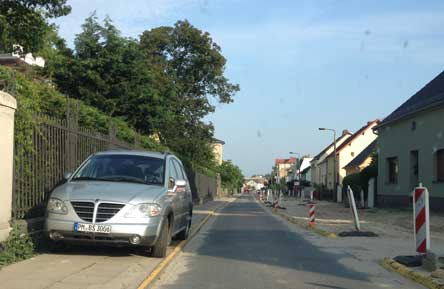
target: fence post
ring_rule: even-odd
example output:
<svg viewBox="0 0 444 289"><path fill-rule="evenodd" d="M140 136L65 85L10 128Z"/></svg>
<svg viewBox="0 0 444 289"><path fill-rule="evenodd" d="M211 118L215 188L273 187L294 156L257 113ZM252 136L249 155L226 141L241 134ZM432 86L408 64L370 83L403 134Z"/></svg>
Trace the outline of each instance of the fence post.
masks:
<svg viewBox="0 0 444 289"><path fill-rule="evenodd" d="M67 161L66 164L65 172L72 172L76 168L77 162L76 164L77 154L77 135L79 115L79 111L78 102L74 102L74 101L68 98L67 103L66 114L66 118L67 132L65 141L66 145L65 156ZM75 105L72 105L73 101Z"/></svg>
<svg viewBox="0 0 444 289"><path fill-rule="evenodd" d="M13 179L14 133L14 114L17 107L16 101L14 97L7 93L0 91L0 156L1 160L0 165L0 204L2 204L2 208L0 211L0 241L4 240L8 237L10 229L9 221L10 221L12 210Z"/></svg>
<svg viewBox="0 0 444 289"><path fill-rule="evenodd" d="M135 149L139 149L140 147L140 135L137 133L135 133L134 140L134 147Z"/></svg>
<svg viewBox="0 0 444 289"><path fill-rule="evenodd" d="M116 129L114 124L112 123L110 123L109 130L109 145L108 149L113 149L116 143Z"/></svg>

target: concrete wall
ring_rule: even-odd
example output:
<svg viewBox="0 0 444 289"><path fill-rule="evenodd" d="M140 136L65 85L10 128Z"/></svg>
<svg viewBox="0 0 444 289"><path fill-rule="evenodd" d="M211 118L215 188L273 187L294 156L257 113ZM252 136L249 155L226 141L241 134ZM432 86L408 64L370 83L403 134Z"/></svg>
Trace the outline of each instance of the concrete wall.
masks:
<svg viewBox="0 0 444 289"><path fill-rule="evenodd" d="M199 172L195 172L189 169L185 169L187 174L192 192L193 202L196 203L202 203L208 200L212 200L213 199L221 194L220 189L220 178L218 175L214 176L208 176L204 174Z"/></svg>
<svg viewBox="0 0 444 289"><path fill-rule="evenodd" d="M378 205L385 206L405 206L409 205L411 201L409 197L413 189L417 184L412 183L411 175L412 165L410 154L412 150L418 150L418 180L429 189L431 199L430 204L432 209L444 210L444 182L436 182L435 175L435 152L440 149L444 149L444 108L439 109L426 111L404 120L387 125L379 130L378 147L379 147L378 168ZM397 156L399 165L398 181L395 185L388 182L388 169L387 158ZM416 129L412 129L414 121L416 125Z"/></svg>
<svg viewBox="0 0 444 289"><path fill-rule="evenodd" d="M4 240L8 237L10 229L9 223L11 216L12 201L13 181L13 166L14 144L14 114L17 107L15 98L4 92L0 91L0 156L1 160L0 165L0 230L0 241Z"/></svg>

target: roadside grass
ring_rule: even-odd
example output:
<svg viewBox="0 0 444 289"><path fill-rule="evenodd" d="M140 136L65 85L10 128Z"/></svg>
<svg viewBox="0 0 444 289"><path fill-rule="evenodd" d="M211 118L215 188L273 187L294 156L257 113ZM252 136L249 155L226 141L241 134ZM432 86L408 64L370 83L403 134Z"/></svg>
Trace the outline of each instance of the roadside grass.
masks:
<svg viewBox="0 0 444 289"><path fill-rule="evenodd" d="M1 243L0 244L0 268L23 260L28 259L34 256L36 247L35 244L37 240L33 240L29 234L23 232L19 225L15 223L12 223L12 229L10 232L8 239Z"/></svg>
<svg viewBox="0 0 444 289"><path fill-rule="evenodd" d="M424 275L414 271L403 265L390 258L386 257L380 263L380 265L389 271L395 272L405 277L426 287L432 289L444 289L444 284L441 284L435 281L432 277Z"/></svg>
<svg viewBox="0 0 444 289"><path fill-rule="evenodd" d="M275 209L272 209L272 212L277 215L278 215L289 222L298 225L303 228L325 237L330 238L336 238L337 236L335 233L331 232L315 227L310 227L307 223L300 220L295 219L285 213Z"/></svg>

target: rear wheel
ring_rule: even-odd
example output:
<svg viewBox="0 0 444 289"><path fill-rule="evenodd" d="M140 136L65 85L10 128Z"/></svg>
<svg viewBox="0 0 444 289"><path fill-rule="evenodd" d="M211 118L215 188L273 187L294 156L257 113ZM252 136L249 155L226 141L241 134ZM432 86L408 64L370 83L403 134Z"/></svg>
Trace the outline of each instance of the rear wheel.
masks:
<svg viewBox="0 0 444 289"><path fill-rule="evenodd" d="M170 235L169 221L167 217L163 222L159 237L154 245L151 249L151 256L157 258L162 258L166 256L167 248L170 242L171 234Z"/></svg>
<svg viewBox="0 0 444 289"><path fill-rule="evenodd" d="M180 240L184 240L188 239L191 227L192 218L190 213L188 216L188 220L186 228L182 230L182 231L177 234L176 238Z"/></svg>

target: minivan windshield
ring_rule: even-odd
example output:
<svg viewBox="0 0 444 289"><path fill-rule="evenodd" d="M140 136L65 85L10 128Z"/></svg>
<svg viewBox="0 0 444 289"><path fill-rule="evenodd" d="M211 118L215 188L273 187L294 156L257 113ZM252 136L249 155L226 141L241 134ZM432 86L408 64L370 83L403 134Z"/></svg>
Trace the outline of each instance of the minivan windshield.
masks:
<svg viewBox="0 0 444 289"><path fill-rule="evenodd" d="M90 158L71 179L74 181L90 180L95 181L105 181L124 182L139 183L151 185L163 185L164 179L164 159L159 158L135 155L115 154L109 155L97 155Z"/></svg>

